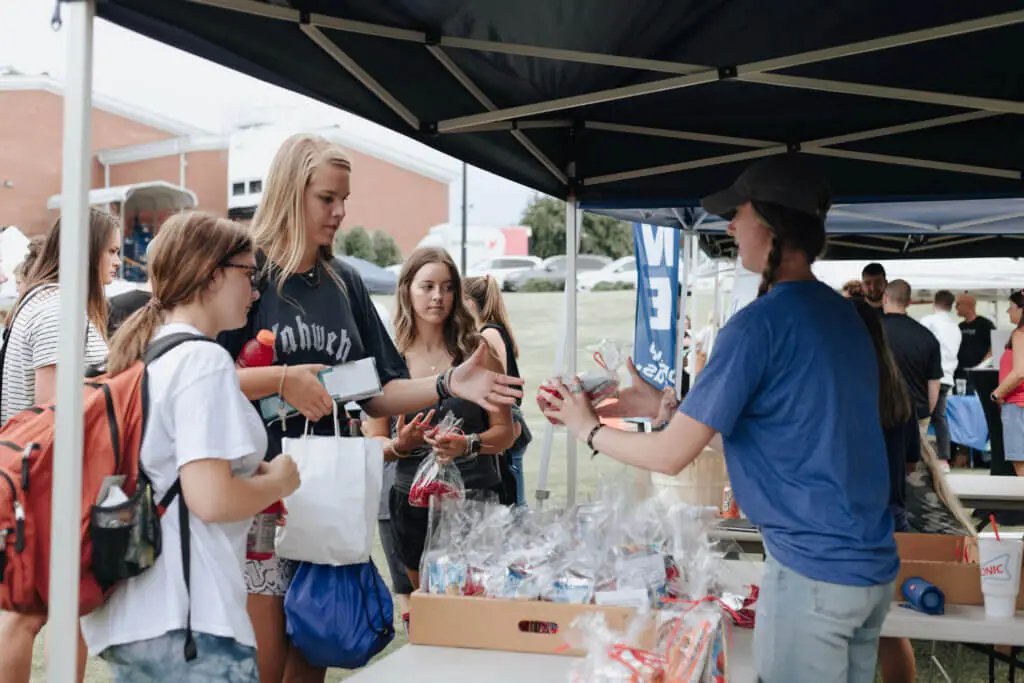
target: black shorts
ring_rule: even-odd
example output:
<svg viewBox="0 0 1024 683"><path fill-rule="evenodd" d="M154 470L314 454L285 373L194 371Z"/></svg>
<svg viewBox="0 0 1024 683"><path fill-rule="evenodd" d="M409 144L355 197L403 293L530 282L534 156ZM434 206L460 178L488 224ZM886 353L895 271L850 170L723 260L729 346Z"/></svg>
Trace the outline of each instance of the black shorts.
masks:
<svg viewBox="0 0 1024 683"><path fill-rule="evenodd" d="M390 493L389 504L392 535L396 545L397 553L408 569L418 572L428 533L430 508L420 508L410 505L408 492L401 492L398 487L393 487ZM496 490L469 489L466 493L468 499L496 503L500 500Z"/></svg>
<svg viewBox="0 0 1024 683"><path fill-rule="evenodd" d="M408 575L405 564L398 552L395 536L390 520L378 520L378 528L391 579L392 592L397 595L409 595L415 590Z"/></svg>

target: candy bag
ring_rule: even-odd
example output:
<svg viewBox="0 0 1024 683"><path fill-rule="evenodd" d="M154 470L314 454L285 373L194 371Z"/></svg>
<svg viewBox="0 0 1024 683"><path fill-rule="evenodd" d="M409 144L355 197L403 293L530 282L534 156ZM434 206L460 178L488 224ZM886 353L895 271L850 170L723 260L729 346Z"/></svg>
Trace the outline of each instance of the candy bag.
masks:
<svg viewBox="0 0 1024 683"><path fill-rule="evenodd" d="M465 486L457 466L452 462L443 463L438 461L432 450L418 468L409 495L410 506L421 508L429 508L431 497L460 499L465 499ZM449 412L438 426L431 432L437 437L457 433L462 421Z"/></svg>
<svg viewBox="0 0 1024 683"><path fill-rule="evenodd" d="M573 378L590 401L595 406L616 394L619 388L618 370L623 366L625 354L619 344L606 339L601 342L593 356L598 367L579 373ZM537 395L537 402L542 411L550 408L549 396L560 396L556 386L565 381L563 377L555 377L540 385ZM559 420L548 418L552 424L560 424ZM568 382L571 388L572 381Z"/></svg>

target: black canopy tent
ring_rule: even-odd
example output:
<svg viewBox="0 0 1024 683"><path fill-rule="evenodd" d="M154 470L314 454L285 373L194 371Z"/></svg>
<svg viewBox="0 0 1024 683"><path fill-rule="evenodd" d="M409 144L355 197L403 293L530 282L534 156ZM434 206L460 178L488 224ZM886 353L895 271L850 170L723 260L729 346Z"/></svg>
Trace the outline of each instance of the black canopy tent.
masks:
<svg viewBox="0 0 1024 683"><path fill-rule="evenodd" d="M696 206L696 198L727 185L750 159L797 150L820 157L841 202L1013 197L1022 195L1024 87L1019 58L1024 35L1024 13L1018 0L988 0L984 3L864 0L765 2L761 0L347 0L75 0L64 4L69 44L64 136L64 220L61 280L80 296L62 298L57 394L67 409L58 413L55 478L52 636L52 653L66 652L74 641L81 446L80 377L82 352L73 332L84 324L85 271L75 255L83 253L87 215L92 15L375 121L484 169L552 195L570 199L567 215L569 263L577 249L580 200L610 207ZM566 287L567 346L575 349L575 287ZM55 653L51 663L54 678L72 680L74 661ZM566 372L574 371L574 354L566 355Z"/></svg>

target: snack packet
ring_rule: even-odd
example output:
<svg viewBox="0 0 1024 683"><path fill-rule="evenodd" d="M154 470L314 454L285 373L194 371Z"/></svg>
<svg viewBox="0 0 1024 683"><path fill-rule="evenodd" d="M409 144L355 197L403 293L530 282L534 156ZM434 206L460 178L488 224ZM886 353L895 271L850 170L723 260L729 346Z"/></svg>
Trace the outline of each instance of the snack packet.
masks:
<svg viewBox="0 0 1024 683"><path fill-rule="evenodd" d="M418 468L409 495L410 506L421 508L429 508L431 497L465 499L465 486L457 465L453 462L440 463L432 450ZM438 437L458 433L462 421L449 412L439 425L433 429L433 434Z"/></svg>

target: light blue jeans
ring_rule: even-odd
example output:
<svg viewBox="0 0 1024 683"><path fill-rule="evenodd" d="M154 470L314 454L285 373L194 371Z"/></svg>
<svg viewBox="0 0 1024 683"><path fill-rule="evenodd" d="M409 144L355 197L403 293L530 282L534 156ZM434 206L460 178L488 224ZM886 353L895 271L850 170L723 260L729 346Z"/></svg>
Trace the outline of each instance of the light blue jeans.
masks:
<svg viewBox="0 0 1024 683"><path fill-rule="evenodd" d="M893 598L894 583L867 587L841 585L810 579L783 566L768 556L757 602L754 639L755 661L760 682L768 683L874 683L880 629Z"/></svg>
<svg viewBox="0 0 1024 683"><path fill-rule="evenodd" d="M99 655L108 663L114 683L259 683L259 677L255 649L241 644L232 639L194 632L194 637L197 648L197 658L191 662L185 661L184 652L185 635L183 630L175 630L157 638L109 647Z"/></svg>

